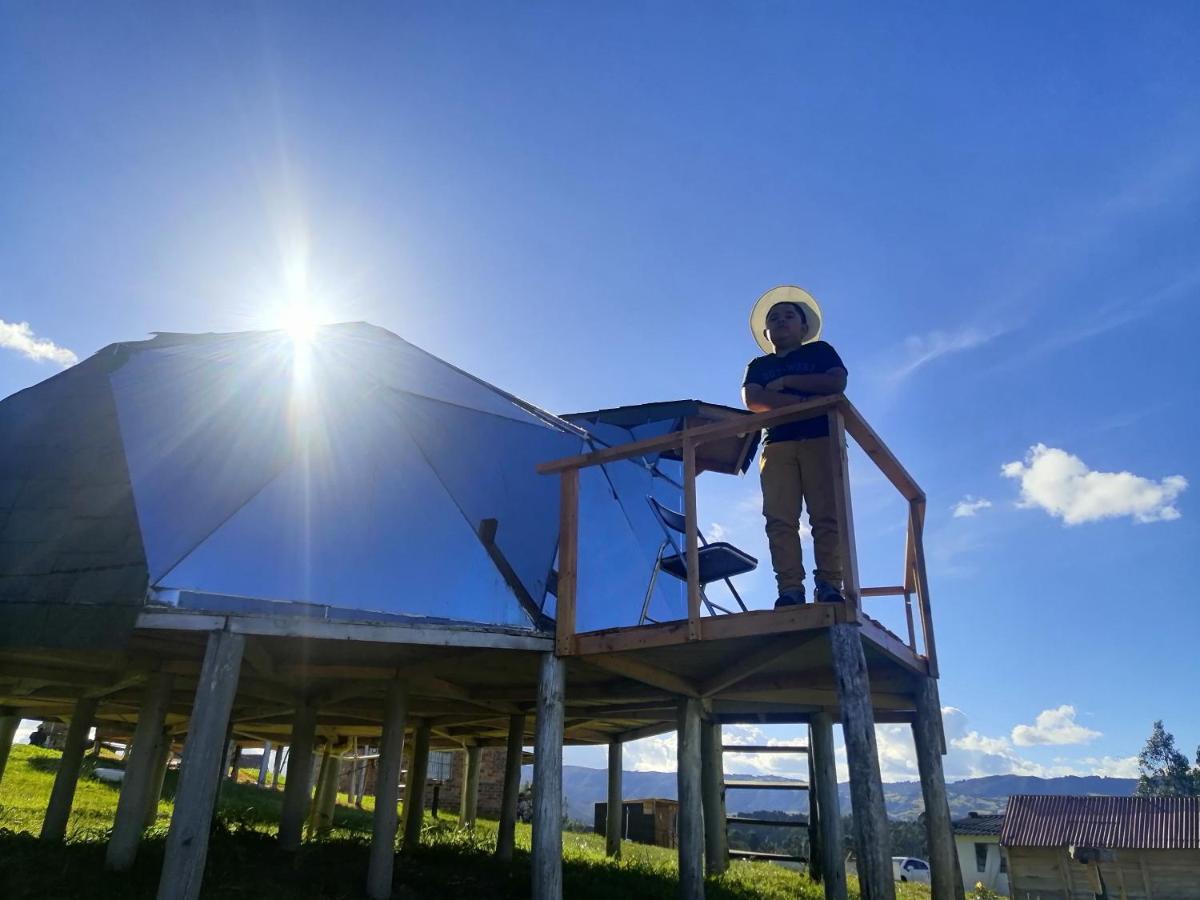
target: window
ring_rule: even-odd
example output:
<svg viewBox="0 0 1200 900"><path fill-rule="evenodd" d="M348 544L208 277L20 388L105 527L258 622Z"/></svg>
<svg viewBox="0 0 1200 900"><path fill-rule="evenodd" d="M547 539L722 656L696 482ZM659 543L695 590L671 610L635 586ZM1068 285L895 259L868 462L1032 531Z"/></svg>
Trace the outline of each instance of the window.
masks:
<svg viewBox="0 0 1200 900"><path fill-rule="evenodd" d="M982 873L986 871L986 867L989 845L986 843L974 843L977 872Z"/></svg>
<svg viewBox="0 0 1200 900"><path fill-rule="evenodd" d="M428 780L445 782L450 779L452 771L454 754L448 751L431 751L428 757Z"/></svg>

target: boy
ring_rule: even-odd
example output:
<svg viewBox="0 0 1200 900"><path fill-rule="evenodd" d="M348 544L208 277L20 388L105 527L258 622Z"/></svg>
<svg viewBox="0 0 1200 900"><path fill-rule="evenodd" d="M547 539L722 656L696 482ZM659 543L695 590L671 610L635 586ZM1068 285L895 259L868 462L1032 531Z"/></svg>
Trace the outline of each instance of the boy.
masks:
<svg viewBox="0 0 1200 900"><path fill-rule="evenodd" d="M763 508L771 556L779 593L775 609L805 603L804 572L799 530L802 503L807 507L815 550L814 601L841 602L842 572L837 518L832 487L832 450L827 417L823 415L767 428L760 464ZM833 347L819 339L822 315L816 301L799 287L785 286L771 290L758 300L751 315L752 335L767 354L750 361L743 380L743 402L752 412L763 412L800 403L815 396L844 393L848 372Z"/></svg>

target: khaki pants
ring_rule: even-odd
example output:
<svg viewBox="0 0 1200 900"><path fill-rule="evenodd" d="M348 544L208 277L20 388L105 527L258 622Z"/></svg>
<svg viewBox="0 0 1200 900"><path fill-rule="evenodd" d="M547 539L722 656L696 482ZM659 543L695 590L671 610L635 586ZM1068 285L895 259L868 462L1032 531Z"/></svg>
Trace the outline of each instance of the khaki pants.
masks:
<svg viewBox="0 0 1200 900"><path fill-rule="evenodd" d="M807 508L816 558L815 578L841 589L842 573L837 516L833 490L832 441L828 436L803 440L771 443L763 448L760 463L763 509L772 562L780 592L799 589L804 585L804 570L799 530L802 503Z"/></svg>

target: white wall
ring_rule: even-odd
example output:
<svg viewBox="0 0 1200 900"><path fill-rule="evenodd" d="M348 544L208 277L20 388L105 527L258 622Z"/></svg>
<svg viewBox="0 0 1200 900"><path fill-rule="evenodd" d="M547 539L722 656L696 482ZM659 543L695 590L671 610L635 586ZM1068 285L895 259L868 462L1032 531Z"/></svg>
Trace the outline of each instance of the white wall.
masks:
<svg viewBox="0 0 1200 900"><path fill-rule="evenodd" d="M972 891L977 883L982 883L985 887L1005 896L1009 896L1009 883L1007 873L1000 873L1001 851L997 836L956 835L955 838L965 890ZM978 872L975 847L976 843L988 843L988 852L984 872Z"/></svg>

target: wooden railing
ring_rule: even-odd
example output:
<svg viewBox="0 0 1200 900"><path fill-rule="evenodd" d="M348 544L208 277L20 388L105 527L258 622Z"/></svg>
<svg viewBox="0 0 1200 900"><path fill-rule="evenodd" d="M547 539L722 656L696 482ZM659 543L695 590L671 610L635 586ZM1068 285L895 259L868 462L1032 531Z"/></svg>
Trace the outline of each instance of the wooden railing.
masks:
<svg viewBox="0 0 1200 900"><path fill-rule="evenodd" d="M923 542L926 499L920 487L851 403L843 395L833 395L774 410L678 431L664 436L631 442L541 464L539 473L561 475L560 532L556 624L556 647L559 655L571 655L575 647L578 576L579 508L579 473L581 469L671 450L680 451L684 470L685 540L688 614L687 639L699 640L702 635L698 555L699 551L696 490L696 448L707 442L749 434L760 429L819 416L828 416L833 462L831 476L836 504L843 571L844 621L861 621L861 599L867 597L904 596L908 646L918 653L916 633L918 621L930 675L937 678L937 660ZM849 481L847 435L853 438L907 502L908 514L903 584L893 586L860 588Z"/></svg>

